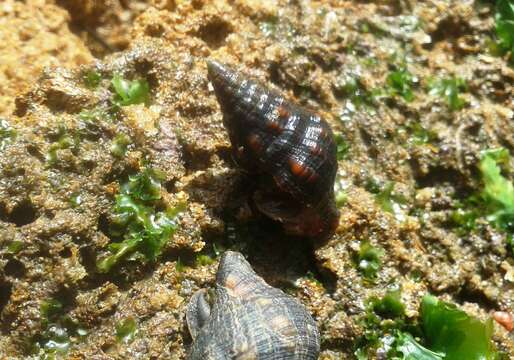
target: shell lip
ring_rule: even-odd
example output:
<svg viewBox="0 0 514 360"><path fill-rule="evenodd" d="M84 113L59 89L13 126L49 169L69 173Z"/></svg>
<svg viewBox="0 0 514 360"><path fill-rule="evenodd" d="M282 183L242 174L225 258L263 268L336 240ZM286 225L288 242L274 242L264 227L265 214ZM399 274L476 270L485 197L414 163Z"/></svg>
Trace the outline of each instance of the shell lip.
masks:
<svg viewBox="0 0 514 360"><path fill-rule="evenodd" d="M210 315L211 309L206 297L208 295L208 291L205 289L201 289L194 293L187 307L186 312L186 321L188 328L193 340L195 340L204 324L208 321Z"/></svg>

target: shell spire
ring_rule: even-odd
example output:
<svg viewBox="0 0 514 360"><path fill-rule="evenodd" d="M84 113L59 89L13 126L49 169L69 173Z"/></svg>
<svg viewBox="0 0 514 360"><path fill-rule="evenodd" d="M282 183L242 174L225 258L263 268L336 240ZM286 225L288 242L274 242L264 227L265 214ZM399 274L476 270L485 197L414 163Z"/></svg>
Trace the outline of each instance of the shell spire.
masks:
<svg viewBox="0 0 514 360"><path fill-rule="evenodd" d="M257 208L267 216L282 223L287 233L316 238L327 238L332 235L339 221L339 213L335 205L334 192L333 187L337 170L336 147L332 132L328 123L315 113L285 98L275 91L221 63L212 60L207 62L208 74L224 116L224 124L227 130L232 144L233 154L238 164L248 172L254 175L258 182L258 188L253 197Z"/></svg>

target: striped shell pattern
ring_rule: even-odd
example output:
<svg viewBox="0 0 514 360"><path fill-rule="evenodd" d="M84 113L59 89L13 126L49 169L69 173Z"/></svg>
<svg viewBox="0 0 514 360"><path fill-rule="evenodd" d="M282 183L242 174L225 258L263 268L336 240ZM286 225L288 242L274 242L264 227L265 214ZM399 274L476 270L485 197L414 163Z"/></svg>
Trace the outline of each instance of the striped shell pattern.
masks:
<svg viewBox="0 0 514 360"><path fill-rule="evenodd" d="M258 209L267 216L282 223L286 232L291 234L316 238L326 238L332 235L338 223L339 214L335 204L333 187L337 170L336 147L332 132L327 122L318 115L299 105L286 99L278 93L247 77L227 66L215 61L208 61L208 74L224 116L224 124L229 134L235 159L242 168L256 177L259 184L254 194L253 199Z"/></svg>

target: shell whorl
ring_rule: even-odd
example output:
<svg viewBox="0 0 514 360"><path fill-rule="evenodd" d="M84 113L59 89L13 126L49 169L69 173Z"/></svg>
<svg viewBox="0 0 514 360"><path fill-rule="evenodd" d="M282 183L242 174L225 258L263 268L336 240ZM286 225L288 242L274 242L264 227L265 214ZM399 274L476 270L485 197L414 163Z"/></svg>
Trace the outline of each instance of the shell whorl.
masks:
<svg viewBox="0 0 514 360"><path fill-rule="evenodd" d="M216 284L209 317L200 329L190 329L198 323L194 317L197 304L196 293L188 306L188 324L191 333L196 335L189 355L189 360L219 359L300 360L313 360L318 358L320 343L319 334L315 322L300 302L285 293L266 284L264 280L257 275L241 254L227 250L222 257L218 270ZM205 293L204 289L199 291Z"/></svg>
<svg viewBox="0 0 514 360"><path fill-rule="evenodd" d="M262 189L269 195L274 192L290 196L282 202L299 204L293 213L273 203L272 208L266 204L258 208L271 217L284 223L286 230L306 236L331 235L339 218L339 214L335 206L333 187L337 170L336 147L330 126L318 115L286 99L277 92L267 88L255 80L249 79L227 66L214 61L208 61L208 73L224 116L224 124L228 131L235 157L239 164L249 172L265 174L269 178L268 184L273 182L273 189Z"/></svg>

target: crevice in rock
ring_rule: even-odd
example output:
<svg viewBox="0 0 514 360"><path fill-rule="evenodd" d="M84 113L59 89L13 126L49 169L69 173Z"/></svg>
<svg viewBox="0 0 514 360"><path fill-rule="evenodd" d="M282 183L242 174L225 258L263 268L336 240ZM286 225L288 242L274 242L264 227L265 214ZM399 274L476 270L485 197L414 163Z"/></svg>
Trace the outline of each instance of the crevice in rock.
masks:
<svg viewBox="0 0 514 360"><path fill-rule="evenodd" d="M35 207L30 200L24 200L15 206L10 213L6 217L7 221L13 223L19 227L30 224L37 219L37 211Z"/></svg>

